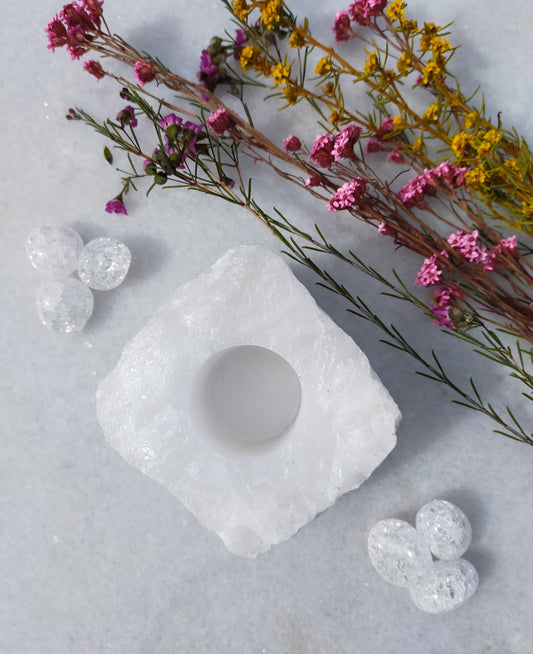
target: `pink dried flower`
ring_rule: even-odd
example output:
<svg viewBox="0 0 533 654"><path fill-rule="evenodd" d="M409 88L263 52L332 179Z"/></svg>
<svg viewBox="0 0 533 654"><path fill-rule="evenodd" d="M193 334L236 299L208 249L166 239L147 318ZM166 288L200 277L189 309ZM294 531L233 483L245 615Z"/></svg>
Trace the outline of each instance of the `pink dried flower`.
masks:
<svg viewBox="0 0 533 654"><path fill-rule="evenodd" d="M372 137L368 139L367 144L365 150L366 155L373 153L379 152L383 150L380 140L376 137Z"/></svg>
<svg viewBox="0 0 533 654"><path fill-rule="evenodd" d="M456 188L463 186L465 182L465 173L470 169L466 167L456 168L449 162L443 162L430 172L437 178L445 182L448 186Z"/></svg>
<svg viewBox="0 0 533 654"><path fill-rule="evenodd" d="M455 327L449 316L449 311L452 304L452 300L459 295L457 291L454 287L448 286L435 290L434 303L429 307L434 316L433 322L438 325L447 327L451 329L455 329Z"/></svg>
<svg viewBox="0 0 533 654"><path fill-rule="evenodd" d="M96 0L82 0L84 8L91 19L95 24L99 26L101 17L103 14L102 5L103 7L103 0L100 1Z"/></svg>
<svg viewBox="0 0 533 654"><path fill-rule="evenodd" d="M388 226L385 222L381 222L378 226L378 233L382 234L383 235L393 236L395 235L395 231Z"/></svg>
<svg viewBox="0 0 533 654"><path fill-rule="evenodd" d="M350 21L347 9L337 13L334 19L334 27L332 28L337 42L347 41L349 39Z"/></svg>
<svg viewBox="0 0 533 654"><path fill-rule="evenodd" d="M57 15L55 18L51 20L45 29L49 42L48 48L55 52L55 48L62 47L68 43L68 36L66 28Z"/></svg>
<svg viewBox="0 0 533 654"><path fill-rule="evenodd" d="M359 138L362 132L362 128L355 125L349 125L334 137L334 146L331 153L333 156L335 161L338 161L340 158L353 159L354 155L353 149Z"/></svg>
<svg viewBox="0 0 533 654"><path fill-rule="evenodd" d="M138 83L142 86L152 81L156 78L156 71L154 67L151 63L143 61L137 61L134 67L134 77Z"/></svg>
<svg viewBox="0 0 533 654"><path fill-rule="evenodd" d="M291 134L283 140L284 148L287 152L295 152L301 150L301 142L295 135Z"/></svg>
<svg viewBox="0 0 533 654"><path fill-rule="evenodd" d="M448 237L448 242L451 246L453 248L460 251L463 256L469 261L483 264L488 263L487 258L488 254L486 248L481 247L476 243L479 236L478 230L475 230L470 233L466 233L460 230L459 230Z"/></svg>
<svg viewBox="0 0 533 654"><path fill-rule="evenodd" d="M114 213L127 215L127 211L125 206L122 201L116 198L107 202L105 209L106 212L110 213Z"/></svg>
<svg viewBox="0 0 533 654"><path fill-rule="evenodd" d="M427 178L423 175L417 175L408 182L408 183L401 188L397 195L401 202L407 207L421 206L424 201L424 195L427 185Z"/></svg>
<svg viewBox="0 0 533 654"><path fill-rule="evenodd" d="M323 179L321 175L315 175L311 177L306 179L305 184L306 187L314 187L318 186L322 183Z"/></svg>
<svg viewBox="0 0 533 654"><path fill-rule="evenodd" d="M226 131L230 129L234 126L235 122L231 116L225 108L221 108L211 114L207 121L208 124L214 132L214 133L218 135L222 135Z"/></svg>
<svg viewBox="0 0 533 654"><path fill-rule="evenodd" d="M138 121L135 115L134 109L131 105L128 105L117 115L116 119L122 126L129 125L133 128L137 127Z"/></svg>
<svg viewBox="0 0 533 654"><path fill-rule="evenodd" d="M363 178L358 177L342 185L331 197L327 204L328 211L338 211L342 209L351 207L355 205L360 204L366 190L366 182Z"/></svg>
<svg viewBox="0 0 533 654"><path fill-rule="evenodd" d="M163 118L156 121L161 126L164 131L171 125L177 125L181 128L183 125L183 121L180 117L175 114L169 114Z"/></svg>
<svg viewBox="0 0 533 654"><path fill-rule="evenodd" d="M399 152L395 150L393 150L387 155L386 159L387 161L401 164L405 162L403 155Z"/></svg>
<svg viewBox="0 0 533 654"><path fill-rule="evenodd" d="M381 13L387 4L387 0L355 0L355 2L350 6L348 10L351 14L352 19L356 22L363 25L368 24L370 17L377 16Z"/></svg>
<svg viewBox="0 0 533 654"><path fill-rule="evenodd" d="M443 271L439 267L437 264L438 257L440 256L448 258L447 252L443 251L439 254L435 253L428 258L424 258L424 262L416 276L414 284L416 286L431 286L439 283Z"/></svg>
<svg viewBox="0 0 533 654"><path fill-rule="evenodd" d="M497 251L501 254L506 252L515 257L518 256L518 248L515 234L512 236L501 240L496 247Z"/></svg>
<svg viewBox="0 0 533 654"><path fill-rule="evenodd" d="M309 156L309 160L313 162L317 165L326 169L330 169L334 159L332 152L334 145L335 138L332 134L326 133L327 134L316 136L313 147Z"/></svg>
<svg viewBox="0 0 533 654"><path fill-rule="evenodd" d="M396 128L394 124L394 119L397 117L393 115L394 116L390 116L382 122L378 130L380 135L383 136L393 132Z"/></svg>
<svg viewBox="0 0 533 654"><path fill-rule="evenodd" d="M84 63L83 68L84 70L94 76L98 80L102 79L106 75L101 65L98 61L93 60L89 60Z"/></svg>

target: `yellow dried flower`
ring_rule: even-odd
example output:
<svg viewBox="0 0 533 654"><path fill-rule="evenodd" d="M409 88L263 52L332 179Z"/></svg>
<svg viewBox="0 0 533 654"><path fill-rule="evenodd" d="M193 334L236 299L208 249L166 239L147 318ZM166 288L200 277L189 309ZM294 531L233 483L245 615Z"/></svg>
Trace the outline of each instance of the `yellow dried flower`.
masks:
<svg viewBox="0 0 533 654"><path fill-rule="evenodd" d="M280 62L272 68L271 73L274 80L275 85L280 85L284 84L288 81L290 76L290 72L292 64L287 65Z"/></svg>
<svg viewBox="0 0 533 654"><path fill-rule="evenodd" d="M424 143L421 137L415 141L411 147L411 150L415 153L419 153L423 151L424 147Z"/></svg>
<svg viewBox="0 0 533 654"><path fill-rule="evenodd" d="M240 57L240 64L245 73L252 64L258 53L258 50L253 46L249 45L244 47L241 52Z"/></svg>
<svg viewBox="0 0 533 654"><path fill-rule="evenodd" d="M504 164L506 167L513 171L517 173L519 172L519 168L518 164L516 160L507 159Z"/></svg>
<svg viewBox="0 0 533 654"><path fill-rule="evenodd" d="M254 59L254 70L259 73L261 73L266 77L271 76L272 72L272 67L266 56L262 55Z"/></svg>
<svg viewBox="0 0 533 654"><path fill-rule="evenodd" d="M263 24L268 31L274 29L276 23L280 21L283 7L283 0L268 0L264 5L261 11L261 17Z"/></svg>
<svg viewBox="0 0 533 654"><path fill-rule="evenodd" d="M315 69L315 73L320 76L323 76L330 72L332 68L332 61L330 57L326 55L326 56L322 57L317 64Z"/></svg>
<svg viewBox="0 0 533 654"><path fill-rule="evenodd" d="M337 124L342 117L340 113L334 110L330 115L329 117L329 121L334 124Z"/></svg>
<svg viewBox="0 0 533 654"><path fill-rule="evenodd" d="M403 33L408 36L409 35L418 32L418 25L417 21L413 19L411 20L407 20L402 18L400 21L400 25Z"/></svg>
<svg viewBox="0 0 533 654"><path fill-rule="evenodd" d="M472 112L468 114L467 113L464 124L466 129L470 129L472 128L478 123L479 119L479 115L475 112Z"/></svg>
<svg viewBox="0 0 533 654"><path fill-rule="evenodd" d="M423 114L423 118L431 122L437 121L439 117L439 106L436 104L432 104L428 106L426 110Z"/></svg>
<svg viewBox="0 0 533 654"><path fill-rule="evenodd" d="M322 88L325 95L328 96L333 97L336 95L336 91L335 86L333 82L327 82Z"/></svg>
<svg viewBox="0 0 533 654"><path fill-rule="evenodd" d="M293 105L297 102L299 97L298 88L288 84L284 86L282 91L284 96L286 100L289 105Z"/></svg>
<svg viewBox="0 0 533 654"><path fill-rule="evenodd" d="M533 201L528 201L530 202L522 202L522 212L527 218L533 217Z"/></svg>
<svg viewBox="0 0 533 654"><path fill-rule="evenodd" d="M494 145L498 143L501 139L502 135L500 131L495 129L494 129L487 131L483 136L484 140L485 140Z"/></svg>
<svg viewBox="0 0 533 654"><path fill-rule="evenodd" d="M457 157L461 157L465 150L473 145L473 136L470 134L465 132L461 132L453 135L451 145L451 149Z"/></svg>
<svg viewBox="0 0 533 654"><path fill-rule="evenodd" d="M375 73L379 68L379 63L377 54L374 50L369 56L364 66L365 73L368 75Z"/></svg>
<svg viewBox="0 0 533 654"><path fill-rule="evenodd" d="M305 38L305 34L302 30L298 28L294 28L289 37L289 46L299 49L304 46L306 42Z"/></svg>
<svg viewBox="0 0 533 654"><path fill-rule="evenodd" d="M431 39L430 43L435 53L442 53L453 49L448 40L443 38L439 36L436 36Z"/></svg>
<svg viewBox="0 0 533 654"><path fill-rule="evenodd" d="M485 170L481 165L475 168L466 172L465 175L465 182L468 186L472 186L481 185L485 182L487 178L487 174Z"/></svg>
<svg viewBox="0 0 533 654"><path fill-rule="evenodd" d="M240 20L245 20L250 10L246 3L246 0L233 0L233 5L232 3L233 11L234 15Z"/></svg>
<svg viewBox="0 0 533 654"><path fill-rule="evenodd" d="M443 72L441 67L435 61L429 61L426 65L422 70L422 83L425 85L441 77Z"/></svg>
<svg viewBox="0 0 533 654"><path fill-rule="evenodd" d="M422 32L419 43L420 49L424 52L430 49L432 42L440 27L435 25L435 24L431 22L429 23L425 23Z"/></svg>
<svg viewBox="0 0 533 654"><path fill-rule="evenodd" d="M477 148L477 153L480 158L484 158L489 156L493 147L491 143L487 141L482 141L480 145Z"/></svg>
<svg viewBox="0 0 533 654"><path fill-rule="evenodd" d="M410 70L412 62L412 57L410 53L404 52L399 59L397 63L397 68L400 73L406 73Z"/></svg>
<svg viewBox="0 0 533 654"><path fill-rule="evenodd" d="M405 10L406 4L401 0L394 0L390 3L385 12L388 17L393 21L399 20L405 14Z"/></svg>
<svg viewBox="0 0 533 654"><path fill-rule="evenodd" d="M392 121L395 130L404 129L405 125L400 115L394 115Z"/></svg>

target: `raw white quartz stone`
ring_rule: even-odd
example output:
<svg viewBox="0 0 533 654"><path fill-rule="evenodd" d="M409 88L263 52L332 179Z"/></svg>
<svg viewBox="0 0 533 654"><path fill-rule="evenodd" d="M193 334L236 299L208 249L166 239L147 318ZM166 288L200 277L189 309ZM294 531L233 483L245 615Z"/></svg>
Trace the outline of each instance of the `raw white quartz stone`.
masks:
<svg viewBox="0 0 533 654"><path fill-rule="evenodd" d="M119 286L127 275L131 261L131 253L128 247L122 242L110 237L101 237L90 241L83 249L78 260L78 277L91 288L98 290L110 290Z"/></svg>
<svg viewBox="0 0 533 654"><path fill-rule="evenodd" d="M83 247L83 241L80 235L73 229L64 225L55 226L47 225L34 229L27 238L26 247L27 256L34 267L43 272L47 273L53 277L66 277L76 270L78 263L78 259Z"/></svg>
<svg viewBox="0 0 533 654"><path fill-rule="evenodd" d="M476 591L478 584L478 574L474 566L464 559L449 561L435 561L430 572L409 590L412 599L415 605L424 612L436 614L457 608L471 597Z"/></svg>
<svg viewBox="0 0 533 654"><path fill-rule="evenodd" d="M433 561L428 545L424 542L420 533L411 525L403 520L395 519L386 519L375 524L369 532L368 541L368 550L370 559L377 572L389 582L399 586L408 587L417 582L419 578L428 573L431 569Z"/></svg>
<svg viewBox="0 0 533 654"><path fill-rule="evenodd" d="M472 536L472 531L470 523L463 511L453 504L445 500L435 499L422 507L416 515L416 528L420 532L431 551L437 558L445 560L457 559L463 555L471 544Z"/></svg>
<svg viewBox="0 0 533 654"><path fill-rule="evenodd" d="M92 292L87 286L78 280L71 278L67 278L61 281L57 280L51 280L42 285L37 292L36 304L38 314L43 324L53 330L62 333L79 332L85 325L92 314L94 303Z"/></svg>
<svg viewBox="0 0 533 654"><path fill-rule="evenodd" d="M97 393L97 416L108 441L128 462L167 488L209 529L216 531L231 552L252 557L287 539L346 492L358 487L393 449L400 412L357 345L318 306L281 257L260 246L242 246L229 251L208 270L180 288L160 306L146 326L125 347L117 367L100 383Z"/></svg>

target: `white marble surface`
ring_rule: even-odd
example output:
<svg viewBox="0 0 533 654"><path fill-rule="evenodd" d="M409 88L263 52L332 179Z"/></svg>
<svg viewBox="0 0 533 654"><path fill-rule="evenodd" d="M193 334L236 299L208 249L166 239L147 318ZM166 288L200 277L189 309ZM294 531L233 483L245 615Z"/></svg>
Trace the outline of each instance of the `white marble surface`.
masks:
<svg viewBox="0 0 533 654"><path fill-rule="evenodd" d="M124 343L141 328L161 300L235 244L257 242L278 250L277 242L249 216L200 195L168 191L129 200L130 216L108 216L102 208L118 191L118 180L101 155L103 145L88 128L62 118L71 105L112 115L123 106L113 86L93 80L64 54L47 52L43 27L61 6L53 0L10 3L3 16L1 51L2 83L2 185L0 257L2 264L1 354L0 561L0 653L5 654L176 654L446 654L532 654L533 449L492 434L490 422L450 403L449 392L414 375L412 361L380 344L372 327L349 316L342 301L315 286L315 279L303 269L294 269L324 309L359 343L404 413L396 449L371 478L290 539L254 561L230 555L216 536L203 528L167 491L129 466L107 445L96 423L94 401L97 382L114 366ZM480 586L475 596L456 612L433 617L417 611L403 591L386 583L374 572L366 553L367 530L380 518L397 517L413 521L418 508L436 496L460 505L473 524L473 541L467 557L479 570ZM411 13L439 23L455 20L455 40L463 43L454 68L467 85L483 84L489 109L533 141L533 120L529 104L533 79L529 51L533 5L519 0L469 0L412 0ZM49 332L38 323L33 300L41 278L26 260L24 242L32 228L49 222L70 224L87 240L103 234L121 239L131 248L134 258L128 280L116 291L97 293L94 317L84 331L67 337ZM126 38L193 76L200 53L212 34L221 31L228 18L215 0L106 0L107 20ZM476 375L484 392L496 402L517 398L518 391L501 372L487 366L407 309L379 297L370 282L334 265L331 271L414 337L422 349L436 347L460 379ZM379 258L374 234L355 228L345 217L327 218L328 234ZM319 205L276 184L276 205L304 224L324 213ZM342 8L342 3L298 0L292 4L298 14L307 13L326 35L325 18ZM284 136L292 124L290 116L265 110L260 122L270 134ZM389 250L380 260L413 274L417 262L397 260ZM264 181L257 189L267 203L274 187Z"/></svg>

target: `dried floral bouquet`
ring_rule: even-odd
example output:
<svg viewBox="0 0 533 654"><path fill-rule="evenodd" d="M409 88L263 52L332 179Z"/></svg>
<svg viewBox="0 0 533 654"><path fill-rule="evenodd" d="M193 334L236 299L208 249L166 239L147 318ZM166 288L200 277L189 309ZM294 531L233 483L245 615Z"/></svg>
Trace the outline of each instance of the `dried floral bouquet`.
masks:
<svg viewBox="0 0 533 654"><path fill-rule="evenodd" d="M108 28L99 0L83 0L66 5L46 28L50 48L66 47L74 60L95 52L100 59L85 59L84 69L98 79L106 76L116 80L126 104L114 120L99 121L78 108L69 110L68 119L82 119L127 154L131 172L123 173L121 192L105 206L108 212L126 213L125 197L141 177L150 180L149 194L155 187L195 189L243 207L262 221L279 240L287 254L315 271L323 285L347 299L352 312L374 323L385 333L385 341L412 356L424 369L421 374L449 386L460 398L454 401L484 413L497 423L497 432L533 446L533 434L522 426L509 406L503 414L484 402L471 378L466 385L453 382L435 355L427 361L396 328L377 315L362 298L354 296L313 260L313 252L325 253L380 281L389 296L407 301L451 334L469 343L475 352L502 366L523 384L528 410L533 399L533 329L531 243L533 228L533 163L527 143L516 133L491 122L472 97L467 99L447 67L454 51L445 28L407 18L404 1L358 0L331 19L336 45L322 44L313 37L307 18L299 21L282 0L223 0L238 28L222 37L214 37L201 55L198 79L193 82L169 70L161 61L140 52ZM352 251L331 243L315 224L313 234L299 228L275 209L269 215L254 198L252 183L244 158L263 163L281 177L320 199L331 213L346 211L422 259L417 278L404 283L394 271L387 277ZM304 101L313 108L320 131L309 148L300 136L292 134L276 144L255 126L248 102L249 92L262 93L267 101L281 100L286 109ZM362 86L370 99L369 111L354 111L345 91ZM106 69L110 58L131 69L133 79ZM432 288L433 296L429 303L413 292L412 285ZM152 129L148 144L141 134L143 125ZM359 58L365 56L359 67L347 60L349 55ZM110 148L103 150L108 163L114 163ZM242 111L231 109L237 100ZM260 174L254 166L253 182Z"/></svg>

